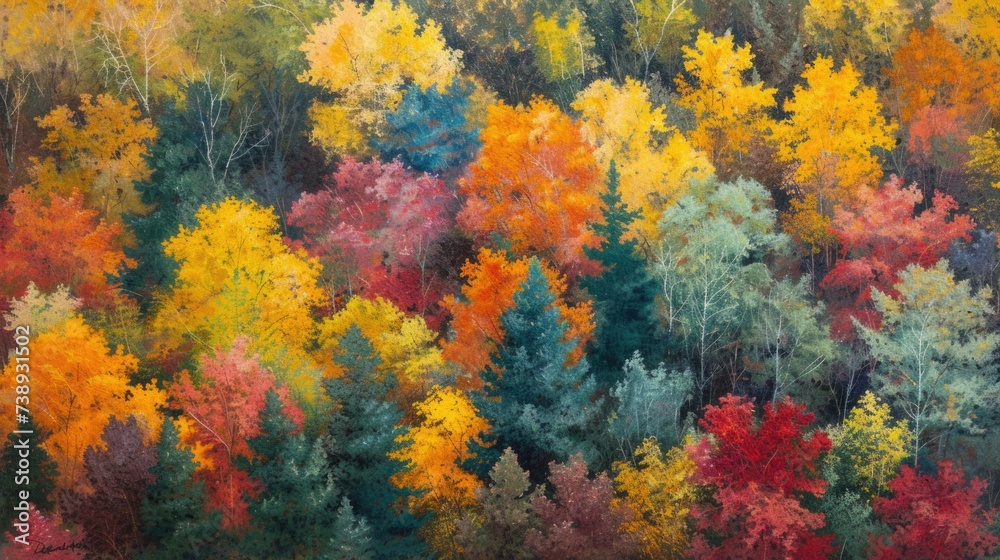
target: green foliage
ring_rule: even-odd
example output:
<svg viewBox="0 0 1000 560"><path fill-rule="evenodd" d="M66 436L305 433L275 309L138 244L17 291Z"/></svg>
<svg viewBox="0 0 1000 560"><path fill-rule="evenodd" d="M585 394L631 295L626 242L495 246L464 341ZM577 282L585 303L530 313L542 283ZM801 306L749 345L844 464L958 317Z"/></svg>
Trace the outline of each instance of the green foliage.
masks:
<svg viewBox="0 0 1000 560"><path fill-rule="evenodd" d="M4 473L0 480L0 525L5 531L10 528L18 512L13 508L20 502L18 498L19 492L27 490L30 496L30 503L42 512L51 512L56 505L55 482L58 476L57 466L44 447L45 433L40 429L29 414L27 423L18 424L17 430L30 431L35 433L24 435L10 433L0 453L0 472ZM22 448L14 448L26 439L28 440L30 466L26 485L16 483L19 477L16 473L19 469L18 462L21 457Z"/></svg>
<svg viewBox="0 0 1000 560"><path fill-rule="evenodd" d="M329 466L334 480L359 516L367 521L372 541L372 549L376 559L417 558L426 553L426 548L415 535L424 521L414 516L409 510L406 498L413 495L411 490L398 488L389 481L391 477L406 470L406 463L388 456L404 447L400 437L407 431L399 424L404 414L385 396L397 384L392 372L377 377L376 372L381 361L371 344L356 325L352 325L340 339L333 359L344 371L343 377L325 380L324 386L335 407L329 417L325 447ZM359 533L365 532L358 526Z"/></svg>
<svg viewBox="0 0 1000 560"><path fill-rule="evenodd" d="M194 475L197 465L193 460L194 454L181 445L177 428L169 417L164 417L160 439L156 447L157 463L149 470L154 480L148 487L141 508L143 525L142 534L151 545L138 553L137 557L144 560L165 560L174 559L194 560L214 558L218 551L221 514L217 511L206 511L204 481L196 480Z"/></svg>
<svg viewBox="0 0 1000 560"><path fill-rule="evenodd" d="M490 365L480 374L486 385L484 391L474 394L472 399L483 416L493 427L493 457L497 456L499 448L511 448L525 464L537 482L543 480L549 463L554 460L565 461L571 454L580 453L589 461L596 459L596 447L591 439L600 403L590 401L595 389L593 378L589 376L586 358L573 365L567 365L568 357L576 342L563 340L567 327L552 304L555 300L539 261L533 257L529 265L528 277L514 296L514 306L503 314L500 319L505 336ZM481 449L483 457L491 457L486 449Z"/></svg>
<svg viewBox="0 0 1000 560"><path fill-rule="evenodd" d="M588 292L593 302L596 320L595 338L590 348L589 357L597 382L603 386L612 386L621 378L622 366L636 351L653 362L662 357L662 350L656 339L655 300L660 288L656 279L649 271L637 240L626 237L632 223L642 215L639 211L629 211L618 190L619 176L616 165L612 160L608 175L608 190L600 196L605 206L603 223L592 224L592 230L602 239L598 247L584 247L585 255L603 267L601 274L583 278L580 283Z"/></svg>
<svg viewBox="0 0 1000 560"><path fill-rule="evenodd" d="M879 365L872 382L881 396L913 423L912 455L915 463L927 444L937 443L939 452L946 448L948 431L980 432L983 428L977 418L1000 403L1000 386L988 367L1000 336L987 330L992 292L988 287L973 294L968 281L955 282L945 259L930 269L913 264L900 274L900 282L894 286L900 295L896 300L876 290L872 294L876 308L882 315L882 329L874 330L855 322Z"/></svg>

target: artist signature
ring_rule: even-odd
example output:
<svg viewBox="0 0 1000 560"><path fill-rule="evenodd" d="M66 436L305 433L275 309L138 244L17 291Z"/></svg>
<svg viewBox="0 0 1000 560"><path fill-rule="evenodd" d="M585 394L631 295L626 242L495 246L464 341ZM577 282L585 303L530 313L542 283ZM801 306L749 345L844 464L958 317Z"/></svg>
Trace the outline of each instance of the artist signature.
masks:
<svg viewBox="0 0 1000 560"><path fill-rule="evenodd" d="M60 545L50 545L42 543L36 541L36 546L34 550L34 554L48 554L61 551L76 549L82 549L83 545L80 541L76 541Z"/></svg>

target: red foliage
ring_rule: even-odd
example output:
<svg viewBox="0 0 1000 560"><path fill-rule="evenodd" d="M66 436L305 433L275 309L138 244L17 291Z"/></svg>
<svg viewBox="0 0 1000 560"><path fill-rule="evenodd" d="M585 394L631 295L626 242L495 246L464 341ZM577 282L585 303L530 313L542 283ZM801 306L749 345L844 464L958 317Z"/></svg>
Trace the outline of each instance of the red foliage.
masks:
<svg viewBox="0 0 1000 560"><path fill-rule="evenodd" d="M66 285L73 295L89 303L109 301L115 295L105 275L117 273L121 268L133 264L125 257L122 247L123 226L119 223L109 224L97 219L98 211L85 208L83 195L75 193L67 199L52 194L47 203L30 195L22 188L10 193L6 209L0 212L0 294L10 297L19 297L24 293L30 281L34 282L40 291L50 293L60 284Z"/></svg>
<svg viewBox="0 0 1000 560"><path fill-rule="evenodd" d="M182 373L179 380L172 388L173 404L196 423L197 431L192 435L187 436L188 442L209 446L208 457L213 463L212 471L205 475L210 504L223 511L223 524L228 527L243 526L248 520L247 505L243 498L244 494L253 494L256 490L248 476L233 465L233 460L237 455L249 458L252 453L247 444L247 440L259 434L259 413L264 407L267 391L274 388L284 404L284 414L300 427L305 416L289 396L287 387L277 387L274 375L261 366L256 356L246 356L247 340L239 337L228 351L216 350L216 357L203 355L201 366L201 382L195 385L187 372Z"/></svg>
<svg viewBox="0 0 1000 560"><path fill-rule="evenodd" d="M879 191L860 191L857 210L838 209L830 229L841 245L841 258L820 284L832 317L831 335L842 340L851 340L855 335L852 318L871 328L878 328L882 319L874 308L871 297L873 287L891 296L898 295L893 287L899 280L899 273L912 263L925 267L931 266L944 256L951 242L960 238L967 240L974 223L967 215L957 215L948 220L959 205L952 197L935 193L932 206L915 216L915 207L924 199L917 186L903 187L902 179L893 176Z"/></svg>
<svg viewBox="0 0 1000 560"><path fill-rule="evenodd" d="M813 415L787 399L776 406L766 405L762 422L755 427L753 404L740 397L727 396L721 399L719 407L708 405L700 425L715 441L705 438L687 449L697 467L696 480L701 484L715 488L714 499L717 505L698 504L691 511L697 533L693 536L691 553L697 558L826 558L832 551L832 535L815 534L826 525L823 514L807 510L798 502L801 494L822 496L827 482L819 477L817 460L832 447L831 441L823 431L815 430L806 436L804 430L814 419ZM717 546L708 542L707 533L721 538Z"/></svg>
<svg viewBox="0 0 1000 560"><path fill-rule="evenodd" d="M939 463L937 475L920 475L912 467L904 466L898 476L888 484L893 493L893 497L879 497L873 505L876 514L894 531L886 541L873 541L874 557L880 560L920 560L925 559L950 560L978 558L990 555L997 548L998 538L986 531L996 512L983 510L978 500L988 484L974 477L967 485L963 473L947 461Z"/></svg>
<svg viewBox="0 0 1000 560"><path fill-rule="evenodd" d="M336 292L362 292L369 298L380 296L390 300L403 310L427 315L439 311L435 305L441 298L442 282L428 266L437 240L449 228L451 221L448 206L450 195L443 181L426 173L416 174L397 160L386 164L375 160L365 164L348 156L327 180L324 189L314 194L304 193L288 214L289 224L303 229L306 250L312 255L319 257L332 275Z"/></svg>
<svg viewBox="0 0 1000 560"><path fill-rule="evenodd" d="M65 530L60 527L58 521L41 514L32 503L29 507L30 523L30 544L26 546L13 542L13 536L10 531L6 535L10 544L0 552L0 556L6 560L27 560L31 559L40 560L80 560L86 556L77 533Z"/></svg>
<svg viewBox="0 0 1000 560"><path fill-rule="evenodd" d="M531 501L545 528L544 533L533 531L527 536L527 543L541 560L626 558L633 552L636 546L633 536L619 531L619 526L631 516L631 510L622 504L613 504L614 493L613 484L604 472L592 480L587 477L587 466L581 455L574 455L564 466L551 462L549 480L556 489L552 501L540 493Z"/></svg>

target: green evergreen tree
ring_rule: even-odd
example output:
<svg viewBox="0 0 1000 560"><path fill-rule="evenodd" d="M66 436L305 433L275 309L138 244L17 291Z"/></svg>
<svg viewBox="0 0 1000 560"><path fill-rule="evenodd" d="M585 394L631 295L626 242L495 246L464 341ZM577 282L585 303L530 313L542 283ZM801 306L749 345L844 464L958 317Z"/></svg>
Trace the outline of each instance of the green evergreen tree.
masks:
<svg viewBox="0 0 1000 560"><path fill-rule="evenodd" d="M574 365L567 365L567 357L576 342L563 340L567 326L561 320L557 309L552 306L555 299L537 259L532 259L527 279L514 297L514 306L500 317L506 335L492 363L480 374L486 385L484 391L473 396L476 405L493 427L493 446L485 448L476 444L479 466L467 465L483 474L483 464L487 468L499 459L499 449L512 448L537 483L544 481L550 461L567 461L570 454L581 453L589 463L597 459L597 449L593 437L600 402L591 402L596 388L585 357Z"/></svg>
<svg viewBox="0 0 1000 560"><path fill-rule="evenodd" d="M286 558L313 557L328 549L336 536L334 524L340 514L337 488L329 471L326 455L319 440L311 442L302 434L296 434L298 427L283 413L283 404L275 391L269 389L260 419L260 434L248 440L248 445L254 453L254 459L239 461L250 477L260 483L262 491L248 503L254 530L244 543L247 551L260 558Z"/></svg>
<svg viewBox="0 0 1000 560"><path fill-rule="evenodd" d="M194 560L211 558L217 553L221 516L218 511L205 511L204 481L195 480L194 474L197 466L192 452L180 446L179 434L170 417L164 417L160 440L156 447L157 462L149 471L156 480L147 486L147 493L141 505L142 532L151 546L136 555L142 560L170 560L175 559Z"/></svg>
<svg viewBox="0 0 1000 560"><path fill-rule="evenodd" d="M599 263L604 269L600 275L583 278L581 285L587 289L593 301L596 319L595 339L588 354L592 364L597 382L604 387L611 387L621 379L622 367L636 350L645 358L656 364L663 356L663 346L656 341L655 301L660 289L659 283L649 270L636 239L624 239L630 224L641 214L628 210L618 191L619 177L615 164L612 160L608 175L608 191L601 196L605 206L604 222L592 226L593 231L603 239L598 247L584 247L587 257Z"/></svg>
<svg viewBox="0 0 1000 560"><path fill-rule="evenodd" d="M34 422L32 417L28 414L28 423L18 425L17 430L34 432L30 434L9 434L0 457L0 492L0 522L3 528L0 534L10 528L17 512L13 508L20 502L17 498L21 490L29 491L30 502L41 512L51 512L55 505L54 498L55 481L58 476L57 466L44 448L45 435ZM30 466L27 485L15 484L21 449L14 447L27 438Z"/></svg>
<svg viewBox="0 0 1000 560"><path fill-rule="evenodd" d="M329 420L326 448L334 479L359 516L364 517L370 528L374 557L378 559L417 558L427 555L427 548L417 537L417 531L424 522L412 514L406 504L408 497L414 495L411 490L398 488L390 482L391 477L407 468L405 462L387 456L403 446L397 439L406 431L399 425L403 415L396 404L385 397L397 381L392 373L381 375L376 372L380 361L371 344L355 324L339 340L335 361L344 368L344 376L325 380L324 388L335 404Z"/></svg>

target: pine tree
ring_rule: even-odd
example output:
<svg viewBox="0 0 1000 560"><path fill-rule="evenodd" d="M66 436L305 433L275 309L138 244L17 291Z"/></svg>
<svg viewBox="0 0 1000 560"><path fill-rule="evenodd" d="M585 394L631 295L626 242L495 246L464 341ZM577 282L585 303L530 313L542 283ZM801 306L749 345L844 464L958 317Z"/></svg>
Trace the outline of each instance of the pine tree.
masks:
<svg viewBox="0 0 1000 560"><path fill-rule="evenodd" d="M522 461L538 483L543 482L550 461L565 461L573 453L581 453L589 461L596 459L596 449L589 437L600 403L590 402L596 387L585 358L573 365L567 365L567 356L576 344L573 340L563 340L567 327L552 304L555 300L538 259L532 259L527 278L519 292L514 295L514 306L500 317L505 337L491 364L480 374L486 385L484 392L474 395L474 403L492 426L495 441L491 449L473 444L481 458L491 464L498 458L499 449L511 448Z"/></svg>
<svg viewBox="0 0 1000 560"><path fill-rule="evenodd" d="M621 379L622 365L637 351L653 363L662 358L662 351L656 345L655 299L660 287L648 269L636 239L624 239L630 226L642 214L637 211L630 211L623 202L619 190L619 176L615 162L611 161L608 177L608 191L600 196L605 205L604 222L593 225L592 230L603 239L598 247L584 247L586 256L600 264L604 270L601 274L583 279L581 283L588 291L594 303L597 320L596 335L590 353L598 383L610 388Z"/></svg>
<svg viewBox="0 0 1000 560"><path fill-rule="evenodd" d="M414 516L406 507L407 497L413 495L412 491L395 487L389 479L407 468L403 461L390 458L389 454L402 448L398 438L406 431L399 425L403 415L394 402L387 400L386 395L397 384L392 372L377 374L380 360L369 341L355 324L339 339L334 361L343 368L344 376L325 380L324 387L336 406L328 421L327 455L334 479L358 515L365 518L371 530L372 546L376 559L416 558L426 554L426 548L416 535L423 521Z"/></svg>
<svg viewBox="0 0 1000 560"><path fill-rule="evenodd" d="M197 464L193 461L194 455L191 451L181 446L178 431L170 417L164 417L160 440L156 447L157 462L149 471L155 478L154 482L147 486L147 494L141 505L144 537L153 545L136 556L144 560L205 559L215 556L221 515L218 511L205 512L204 481L196 480L194 475Z"/></svg>
<svg viewBox="0 0 1000 560"><path fill-rule="evenodd" d="M330 475L325 453L319 440L311 444L304 434L296 434L296 424L283 413L283 404L276 391L268 389L265 406L260 416L260 434L247 441L256 458L242 461L243 466L251 478L260 483L262 492L249 503L249 511L255 529L246 544L248 552L270 558L295 558L303 555L310 557L325 549L334 533L333 523L338 514L338 492Z"/></svg>
<svg viewBox="0 0 1000 560"><path fill-rule="evenodd" d="M58 476L57 466L44 447L45 433L40 430L29 414L27 423L18 425L17 430L34 432L29 434L10 434L0 457L0 472L5 473L0 478L0 524L4 531L12 525L16 512L13 508L20 501L16 498L21 490L28 490L31 502L39 511L50 512L55 506L54 497L55 481ZM13 447L26 438L30 439L29 448L30 471L27 485L17 485L15 475L20 457L20 449Z"/></svg>

